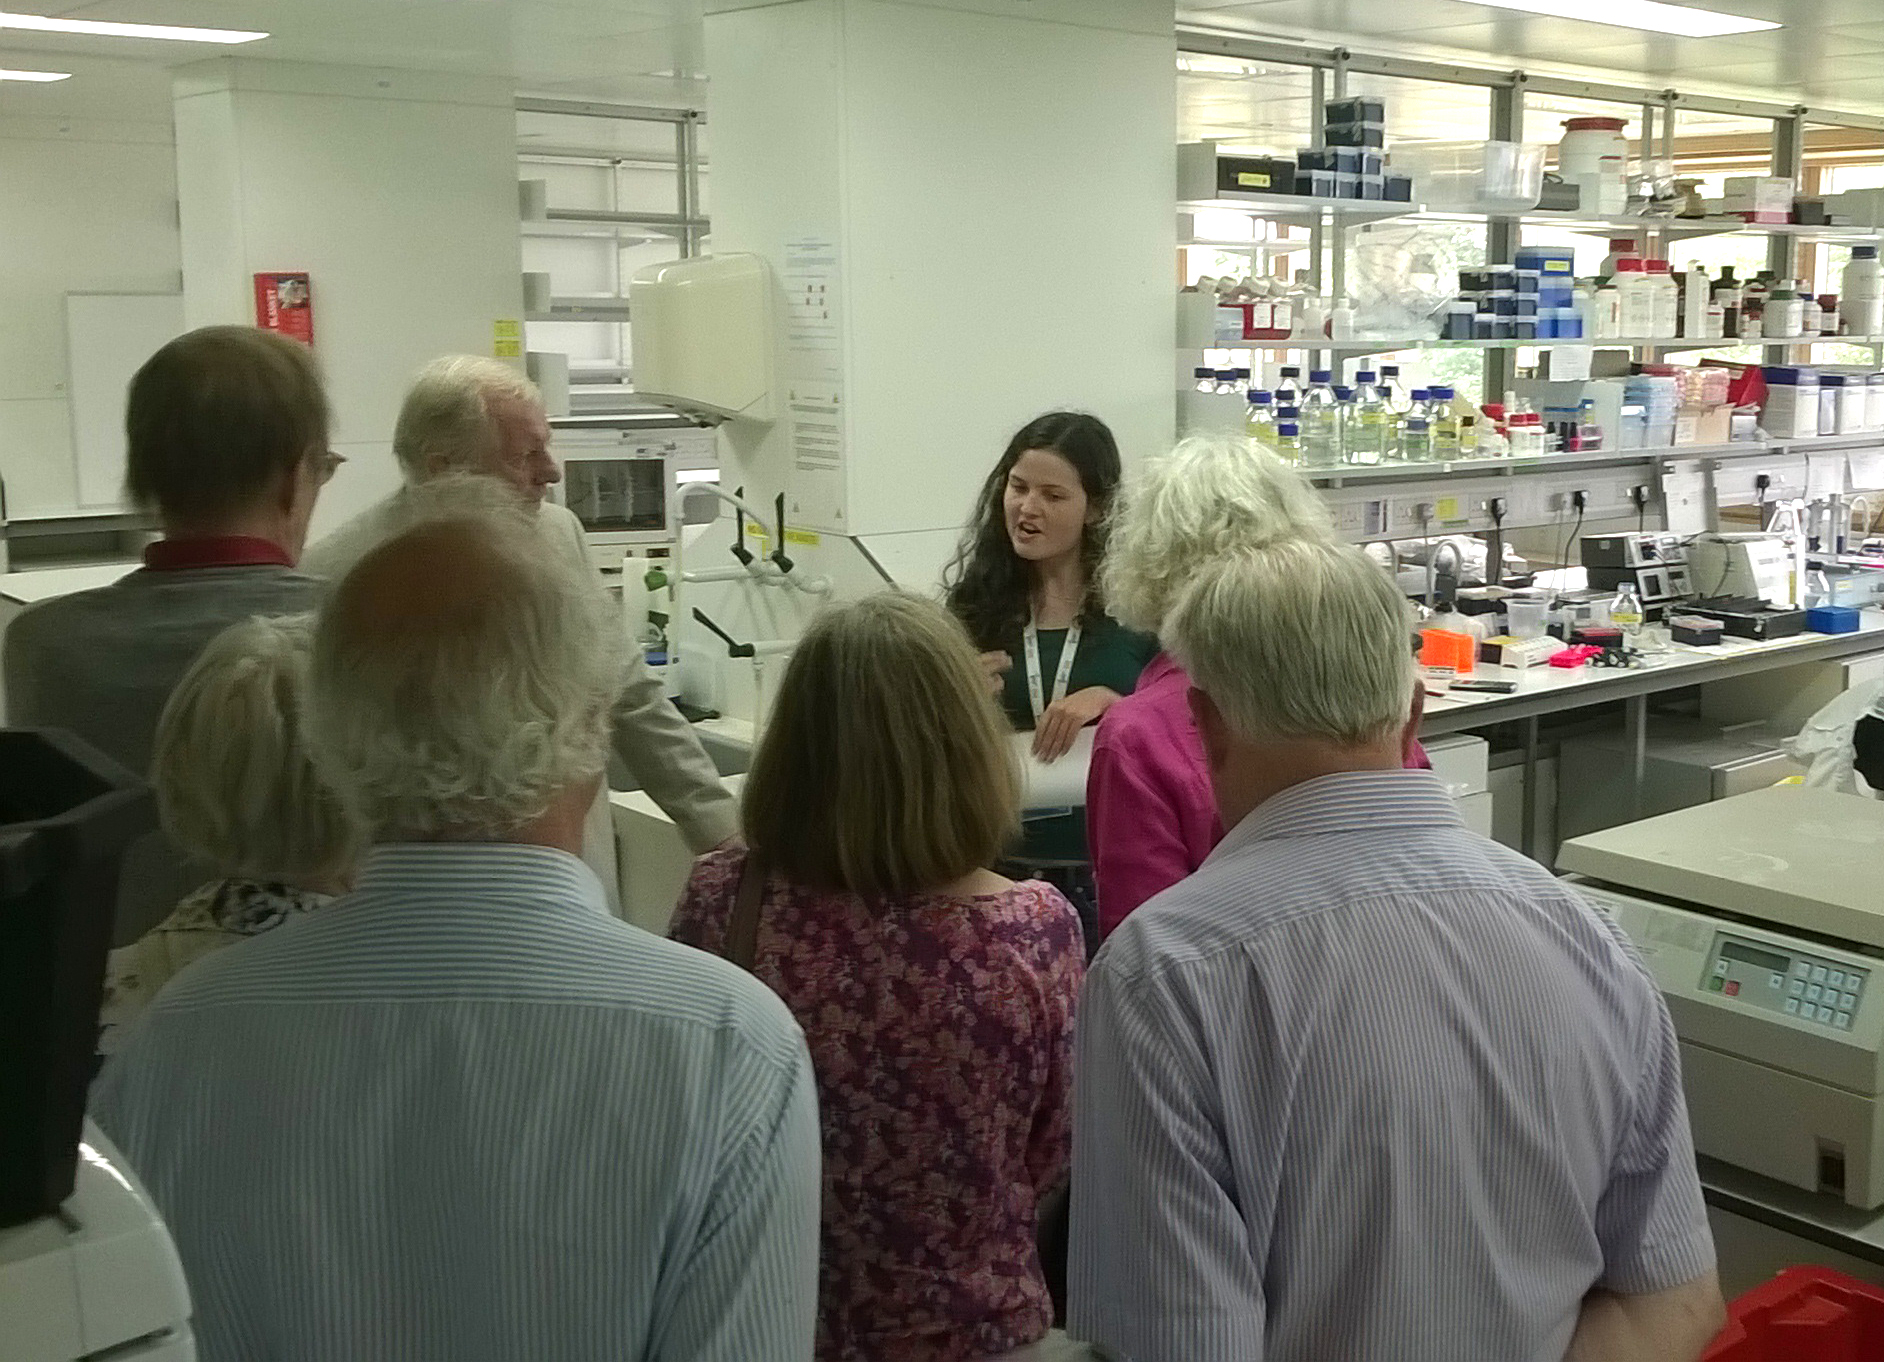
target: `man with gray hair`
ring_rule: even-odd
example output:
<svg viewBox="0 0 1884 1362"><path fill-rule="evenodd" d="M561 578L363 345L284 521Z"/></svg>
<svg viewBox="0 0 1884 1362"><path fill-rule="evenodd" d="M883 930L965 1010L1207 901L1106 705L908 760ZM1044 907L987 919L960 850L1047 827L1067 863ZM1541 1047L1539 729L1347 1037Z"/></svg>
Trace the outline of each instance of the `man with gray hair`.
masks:
<svg viewBox="0 0 1884 1362"><path fill-rule="evenodd" d="M1658 990L1614 925L1539 865L1466 829L1439 779L1401 764L1412 721L1408 606L1393 583L1353 547L1302 538L1233 554L1188 585L1165 623L1164 641L1192 679L1191 700L1227 835L1200 870L1125 918L1096 959L1081 1000L1077 1052L1069 1331L1143 1362L1460 1362L1691 1362L1713 1336L1722 1312L1681 1087L1677 1040Z"/></svg>
<svg viewBox="0 0 1884 1362"><path fill-rule="evenodd" d="M445 475L482 474L513 490L532 516L546 549L577 569L584 591L600 589L581 524L569 510L545 498L562 473L550 451L551 432L537 386L513 367L495 359L458 354L429 363L414 380L396 421L392 447L407 485L312 546L301 561L302 572L336 581L361 557L426 512L414 490ZM636 652L624 656L622 689L613 714L613 750L639 786L668 814L693 851L702 852L729 840L737 832L737 807L695 734ZM613 852L613 831L604 788L588 814L586 859L603 879L612 901L617 891ZM618 619L606 627L621 632Z"/></svg>
<svg viewBox="0 0 1884 1362"><path fill-rule="evenodd" d="M327 908L202 960L167 986L99 1080L93 1114L137 1166L179 1246L204 1359L437 1358L807 1360L812 1352L819 1213L819 1139L812 1068L802 1035L781 1002L742 970L610 918L598 880L578 858L585 813L601 780L624 643L571 561L542 554L535 525L513 503L478 509L462 498L367 554L326 601L314 638L305 719L315 767L372 841L352 891Z"/></svg>

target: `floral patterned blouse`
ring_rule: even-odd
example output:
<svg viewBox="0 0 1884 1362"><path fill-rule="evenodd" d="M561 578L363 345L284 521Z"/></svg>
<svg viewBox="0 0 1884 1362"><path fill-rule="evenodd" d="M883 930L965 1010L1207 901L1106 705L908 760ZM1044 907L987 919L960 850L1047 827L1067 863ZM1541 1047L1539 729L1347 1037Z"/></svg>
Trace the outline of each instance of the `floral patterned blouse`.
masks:
<svg viewBox="0 0 1884 1362"><path fill-rule="evenodd" d="M317 909L331 902L331 897L285 884L232 878L209 882L183 898L170 915L133 944L113 950L109 955L97 1046L100 1055L114 1054L130 1027L168 981L190 963L228 945L269 930L298 915Z"/></svg>
<svg viewBox="0 0 1884 1362"><path fill-rule="evenodd" d="M1035 1250L1038 1198L1065 1176L1070 1152L1070 1087L1074 1007L1085 967L1077 914L1055 888L1035 880L976 898L923 895L898 903L869 903L858 896L802 890L773 878L764 897L753 972L785 1000L805 1032L816 1071L824 1150L818 1358L945 1362L991 1356L1040 1339L1051 1325L1051 1303ZM721 954L746 853L732 848L699 859L670 929L675 940Z"/></svg>

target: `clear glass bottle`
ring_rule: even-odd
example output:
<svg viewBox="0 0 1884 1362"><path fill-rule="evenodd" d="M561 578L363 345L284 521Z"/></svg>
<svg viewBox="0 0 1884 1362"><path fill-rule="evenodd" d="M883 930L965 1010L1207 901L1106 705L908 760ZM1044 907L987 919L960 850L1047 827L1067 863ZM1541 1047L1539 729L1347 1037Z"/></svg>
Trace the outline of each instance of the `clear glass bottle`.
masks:
<svg viewBox="0 0 1884 1362"><path fill-rule="evenodd" d="M1200 366L1194 369L1195 391L1206 394L1215 394L1217 390L1215 370L1208 366Z"/></svg>
<svg viewBox="0 0 1884 1362"><path fill-rule="evenodd" d="M1300 401L1300 431L1305 462L1310 466L1321 467L1333 466L1340 461L1339 436L1339 414L1330 383L1332 375L1329 370L1311 370L1310 385Z"/></svg>
<svg viewBox="0 0 1884 1362"><path fill-rule="evenodd" d="M1352 413L1346 439L1347 463L1363 466L1376 465L1393 456L1394 448L1391 436L1393 417L1387 401L1388 391L1384 385L1372 384L1361 387L1358 402ZM1369 371L1363 371L1356 378L1368 379L1375 376Z"/></svg>
<svg viewBox="0 0 1884 1362"><path fill-rule="evenodd" d="M1480 457L1481 445L1479 434L1478 418L1472 415L1466 415L1459 418L1459 427L1458 436L1460 457L1464 459L1474 459Z"/></svg>
<svg viewBox="0 0 1884 1362"><path fill-rule="evenodd" d="M1287 463L1294 465L1301 465L1303 458L1303 451L1299 425L1293 420L1278 420L1274 449L1277 456Z"/></svg>
<svg viewBox="0 0 1884 1362"><path fill-rule="evenodd" d="M1248 437L1259 444L1269 447L1274 446L1276 418L1274 414L1272 394L1267 390L1253 389L1248 394L1245 422L1245 432Z"/></svg>
<svg viewBox="0 0 1884 1362"><path fill-rule="evenodd" d="M1279 380L1274 391L1277 408L1298 406L1301 392L1301 367L1294 365L1282 365L1279 371Z"/></svg>
<svg viewBox="0 0 1884 1362"><path fill-rule="evenodd" d="M1239 393L1235 368L1223 368L1215 371L1216 384L1214 391L1220 395Z"/></svg>
<svg viewBox="0 0 1884 1362"><path fill-rule="evenodd" d="M1399 446L1400 457L1407 462L1426 462L1433 458L1428 420L1423 415L1408 415L1401 428Z"/></svg>
<svg viewBox="0 0 1884 1362"><path fill-rule="evenodd" d="M1401 381L1399 366L1383 364L1379 370L1381 384L1388 389L1387 397L1390 410L1397 415L1406 415L1412 406L1411 394Z"/></svg>
<svg viewBox="0 0 1884 1362"><path fill-rule="evenodd" d="M1356 426L1356 413L1357 407L1355 390L1350 386L1336 384L1332 390L1336 404L1337 418L1336 463L1351 463L1350 445Z"/></svg>
<svg viewBox="0 0 1884 1362"><path fill-rule="evenodd" d="M1632 645L1639 636L1644 622L1644 611L1633 579L1624 579L1609 607L1610 621L1623 632L1626 641Z"/></svg>
<svg viewBox="0 0 1884 1362"><path fill-rule="evenodd" d="M1429 388L1430 430L1435 460L1456 459L1460 454L1459 422L1453 411L1454 390L1448 386L1438 385Z"/></svg>

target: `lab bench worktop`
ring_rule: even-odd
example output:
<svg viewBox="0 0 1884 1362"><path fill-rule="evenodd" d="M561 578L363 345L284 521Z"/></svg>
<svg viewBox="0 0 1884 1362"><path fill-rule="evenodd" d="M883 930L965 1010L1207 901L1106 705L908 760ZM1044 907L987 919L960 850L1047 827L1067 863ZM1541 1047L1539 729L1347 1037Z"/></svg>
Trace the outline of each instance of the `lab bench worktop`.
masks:
<svg viewBox="0 0 1884 1362"><path fill-rule="evenodd" d="M1862 612L1858 631L1836 635L1806 633L1770 642L1727 637L1720 645L1700 647L1671 643L1661 626L1649 626L1644 632L1664 642L1663 651L1646 653L1639 664L1621 669L1588 665L1563 670L1545 665L1519 669L1480 665L1473 677L1517 682L1518 689L1510 694L1458 693L1428 696L1422 735L1439 735L1521 719L1810 662L1829 661L1884 651L1884 611L1868 608Z"/></svg>

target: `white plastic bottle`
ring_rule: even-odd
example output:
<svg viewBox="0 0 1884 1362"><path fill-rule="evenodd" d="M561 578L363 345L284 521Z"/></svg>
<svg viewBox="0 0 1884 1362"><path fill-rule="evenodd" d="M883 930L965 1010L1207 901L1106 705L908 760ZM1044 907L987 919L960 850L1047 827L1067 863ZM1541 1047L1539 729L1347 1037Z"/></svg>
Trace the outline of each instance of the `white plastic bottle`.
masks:
<svg viewBox="0 0 1884 1362"><path fill-rule="evenodd" d="M1593 306L1594 326L1585 326L1585 335L1597 339L1613 339L1622 335L1621 288L1614 277L1602 281L1594 293Z"/></svg>
<svg viewBox="0 0 1884 1362"><path fill-rule="evenodd" d="M1620 335L1633 339L1653 336L1655 287L1648 278L1642 259L1626 256L1617 262L1617 273L1614 280L1619 296Z"/></svg>
<svg viewBox="0 0 1884 1362"><path fill-rule="evenodd" d="M1803 304L1789 281L1782 281L1769 292L1764 315L1764 336L1771 338L1792 338L1801 335L1803 323Z"/></svg>
<svg viewBox="0 0 1884 1362"><path fill-rule="evenodd" d="M1612 278L1616 272L1616 267L1619 260L1626 257L1639 255L1639 250L1635 238L1629 237L1612 237L1609 242L1610 251L1598 267L1597 278L1599 282Z"/></svg>
<svg viewBox="0 0 1884 1362"><path fill-rule="evenodd" d="M1668 261L1664 259L1645 260L1646 275L1650 288L1651 309L1650 330L1643 334L1657 338L1671 339L1677 336L1680 310L1679 287L1674 278Z"/></svg>
<svg viewBox="0 0 1884 1362"><path fill-rule="evenodd" d="M1841 278L1840 307L1847 334L1874 336L1884 333L1884 268L1880 267L1878 246L1873 245L1856 245L1852 249L1850 262L1846 265Z"/></svg>

